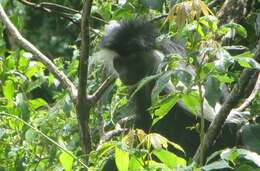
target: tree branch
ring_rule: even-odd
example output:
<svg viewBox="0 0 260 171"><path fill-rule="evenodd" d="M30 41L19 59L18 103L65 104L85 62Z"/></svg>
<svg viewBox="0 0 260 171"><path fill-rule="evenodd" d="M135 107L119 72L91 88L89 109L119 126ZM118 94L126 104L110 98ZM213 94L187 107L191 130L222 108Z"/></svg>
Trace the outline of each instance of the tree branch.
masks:
<svg viewBox="0 0 260 171"><path fill-rule="evenodd" d="M247 107L251 105L252 101L254 100L258 93L260 89L260 74L258 71L258 76L257 80L255 84L255 86L252 92L249 97L245 100L243 104L238 107L239 108L233 109L235 110L239 112L240 112L244 111Z"/></svg>
<svg viewBox="0 0 260 171"><path fill-rule="evenodd" d="M0 18L3 23L10 34L13 37L17 44L26 50L34 55L36 59L37 59L44 64L49 71L59 80L61 84L64 89L68 90L69 93L72 100L75 102L75 100L77 96L77 90L75 86L68 78L64 73L58 70L51 60L40 51L31 43L23 37L13 24L12 24L10 20L6 14L0 3Z"/></svg>
<svg viewBox="0 0 260 171"><path fill-rule="evenodd" d="M88 96L89 102L90 100L92 104L94 104L98 101L105 91L116 79L117 78L112 75L108 77L101 85L93 94Z"/></svg>
<svg viewBox="0 0 260 171"><path fill-rule="evenodd" d="M79 23L75 20L74 15L78 13L79 15L80 13L80 12L74 9L64 6L57 4L45 2L39 3L39 4L27 1L28 0L17 0L23 4L39 10L52 14L63 17L63 18L68 20L77 25L79 25Z"/></svg>
<svg viewBox="0 0 260 171"><path fill-rule="evenodd" d="M209 148L213 143L220 130L226 119L231 110L238 104L240 100L244 95L244 90L250 80L251 76L255 71L253 70L245 69L242 73L238 82L234 87L231 92L227 99L222 106L220 110L210 125L206 134L196 153L193 158L195 162L200 163L201 165L204 164L199 162L201 161L205 161L205 157L207 153ZM258 42L257 49L255 55L256 61L260 61L260 39ZM200 159L202 155L203 159Z"/></svg>
<svg viewBox="0 0 260 171"><path fill-rule="evenodd" d="M89 48L89 30L90 16L92 4L92 0L86 0L84 4L82 13L81 22L81 42L80 55L79 76L79 82L78 95L76 108L77 112L77 117L79 125L79 128L81 136L83 151L84 153L88 154L91 150L91 140L89 126L88 121L89 123L89 113L91 106L91 102L87 99L86 92L88 74L88 70Z"/></svg>
<svg viewBox="0 0 260 171"><path fill-rule="evenodd" d="M242 17L247 13L247 8L246 10L248 0L226 0L220 10L219 10L217 15L220 20L220 24L227 23L231 21L232 20L236 21L240 19Z"/></svg>

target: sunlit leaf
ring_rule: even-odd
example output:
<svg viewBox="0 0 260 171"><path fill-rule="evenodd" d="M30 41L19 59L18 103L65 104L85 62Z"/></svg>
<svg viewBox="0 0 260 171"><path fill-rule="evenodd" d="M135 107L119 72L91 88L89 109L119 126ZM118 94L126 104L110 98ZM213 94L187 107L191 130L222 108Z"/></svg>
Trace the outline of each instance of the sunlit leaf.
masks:
<svg viewBox="0 0 260 171"><path fill-rule="evenodd" d="M60 161L62 165L65 170L66 171L71 171L72 169L74 158L72 156L65 152L64 152L62 153L61 153L59 157L59 161Z"/></svg>
<svg viewBox="0 0 260 171"><path fill-rule="evenodd" d="M15 87L13 81L9 80L5 81L5 82L3 86L3 91L4 97L10 100L12 99L14 95Z"/></svg>
<svg viewBox="0 0 260 171"><path fill-rule="evenodd" d="M116 147L115 150L115 157L116 165L119 171L128 171L129 163L129 153L126 151L121 150L120 148Z"/></svg>
<svg viewBox="0 0 260 171"><path fill-rule="evenodd" d="M44 99L40 98L35 98L37 99L29 100L29 107L33 110L35 110L46 105L48 105L48 104Z"/></svg>
<svg viewBox="0 0 260 171"><path fill-rule="evenodd" d="M136 156L132 156L130 159L129 164L129 168L127 169L135 171L136 169L136 171L139 170L144 170L142 160L142 158L137 158Z"/></svg>
<svg viewBox="0 0 260 171"><path fill-rule="evenodd" d="M175 169L179 166L186 166L186 160L182 159L184 158L179 157L173 153L170 152L166 150L161 149L163 150L154 150L153 153L158 159L169 167L173 169Z"/></svg>
<svg viewBox="0 0 260 171"><path fill-rule="evenodd" d="M175 95L171 95L159 101L159 103L158 103L153 106L152 106L151 110L155 111L152 113L154 114L153 125L156 123L166 115L172 108L177 102L179 98L179 97Z"/></svg>

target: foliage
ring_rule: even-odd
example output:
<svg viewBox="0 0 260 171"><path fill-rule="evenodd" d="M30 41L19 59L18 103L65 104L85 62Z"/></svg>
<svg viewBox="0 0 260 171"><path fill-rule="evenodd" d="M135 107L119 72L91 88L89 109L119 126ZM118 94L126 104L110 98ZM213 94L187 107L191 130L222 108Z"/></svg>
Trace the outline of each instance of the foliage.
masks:
<svg viewBox="0 0 260 171"><path fill-rule="evenodd" d="M98 144L102 134L98 116L102 115L105 131L114 129L120 119L131 114L133 109L131 98L134 94L129 98L126 87L117 79L115 85L110 86L91 113L90 124L94 150L89 154L89 163L86 167L82 162L86 156L81 151L80 145L81 141L78 131L75 107L66 91L62 90L59 81L51 74L47 70L43 64L35 60L31 54L14 46L9 50L4 37L5 28L0 24L0 129L0 170L79 170L89 166L89 170L97 170L109 160L114 157L117 168L121 171L132 170L220 170L226 168L232 168L238 170L253 170L260 167L259 144L259 123L253 126L244 125L245 132L242 136L248 148L258 153L239 148L225 149L208 156L206 165L200 167L193 162L187 161L178 154L185 154L184 150L177 144L156 133L145 133L141 130L130 130L102 144ZM252 14L250 20L245 24L231 22L220 26L217 18L203 1L185 1L179 3L167 0L162 1L148 0L119 0L117 4L112 0L103 1L95 0L92 9L92 16L99 19L92 21L91 44L92 53L98 50L98 43L103 33L105 23L110 20L117 20L148 15L154 17L170 11L166 21L158 21L162 32L161 37L170 37L184 43L188 54L184 57L173 54L165 58L157 74L146 78L141 81L134 93L148 82L155 79L157 80L152 96L152 105L149 110L154 119L153 124L159 121L172 107L179 100L196 115L200 115L200 109L205 98L213 108L217 107L221 86L226 85L230 88L235 84L243 68L260 70L260 65L253 59L257 33L254 29L256 14ZM71 22L64 19L23 5L15 1L4 1L0 3L9 11L12 21L23 34L52 58L57 67L65 73L76 83L78 82L77 75L79 60L79 49L78 45L79 27ZM98 64L90 67L88 89L93 93L107 75L106 71L102 65ZM259 93L251 106L246 110L249 114L245 116L247 123L251 122L259 113ZM176 89L175 93L163 97L159 95L165 84L171 81ZM82 3L69 1L51 0L56 3L81 11ZM221 40L231 31L235 31L234 44L227 46L220 45ZM191 67L195 73L177 67L181 64ZM173 148L176 153L167 150ZM205 94L200 90L205 87Z"/></svg>

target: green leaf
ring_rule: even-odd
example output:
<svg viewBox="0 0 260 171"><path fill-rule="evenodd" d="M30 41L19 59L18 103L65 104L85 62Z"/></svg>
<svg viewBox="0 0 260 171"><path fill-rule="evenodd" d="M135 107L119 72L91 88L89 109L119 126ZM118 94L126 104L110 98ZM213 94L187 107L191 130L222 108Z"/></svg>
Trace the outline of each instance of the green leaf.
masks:
<svg viewBox="0 0 260 171"><path fill-rule="evenodd" d="M153 75L146 77L139 82L137 87L131 95L130 98L134 98L132 97L142 88L147 84L152 81L158 78L161 74L155 74L157 75Z"/></svg>
<svg viewBox="0 0 260 171"><path fill-rule="evenodd" d="M112 151L114 150L116 145L117 145L116 142L112 141L108 142L107 142L99 146L97 153L98 156L101 157L107 155Z"/></svg>
<svg viewBox="0 0 260 171"><path fill-rule="evenodd" d="M59 161L60 161L62 165L65 170L66 171L70 171L72 170L73 162L74 160L72 156L65 152L63 152L59 157Z"/></svg>
<svg viewBox="0 0 260 171"><path fill-rule="evenodd" d="M243 53L236 56L237 57L251 58L255 57L255 54L249 51L247 51Z"/></svg>
<svg viewBox="0 0 260 171"><path fill-rule="evenodd" d="M234 57L234 58L240 65L241 66L247 68L252 68L256 69L260 71L260 64L252 58L238 57Z"/></svg>
<svg viewBox="0 0 260 171"><path fill-rule="evenodd" d="M231 169L231 168L228 163L228 162L224 160L222 160L214 162L202 167L203 170L208 171L217 170L229 168Z"/></svg>
<svg viewBox="0 0 260 171"><path fill-rule="evenodd" d="M189 72L182 70L177 70L176 72L175 70L176 79L177 77L178 81L181 81L186 87L190 87L192 83L192 78L193 78L191 74Z"/></svg>
<svg viewBox="0 0 260 171"><path fill-rule="evenodd" d="M253 162L256 166L260 167L260 155L254 152L248 151L250 150L242 149L229 149L225 150L221 155L221 158L227 160L233 155L234 152L236 156L239 155L239 157L247 160Z"/></svg>
<svg viewBox="0 0 260 171"><path fill-rule="evenodd" d="M182 159L184 158L179 157L173 153L170 152L166 150L161 149L163 150L154 150L153 153L159 160L172 169L175 169L180 166L186 166L186 160Z"/></svg>
<svg viewBox="0 0 260 171"><path fill-rule="evenodd" d="M31 57L32 59L32 54L28 52L24 52L23 50L20 51L19 66L19 70L24 72L28 68Z"/></svg>
<svg viewBox="0 0 260 171"><path fill-rule="evenodd" d="M205 26L210 29L214 32L216 31L218 27L217 28L218 21L217 17L209 15L208 16L204 16L199 19L199 22Z"/></svg>
<svg viewBox="0 0 260 171"><path fill-rule="evenodd" d="M25 75L30 79L32 78L30 77L37 75L37 74L41 74L43 73L44 65L42 63L34 61L31 61L30 63L30 67L27 68Z"/></svg>
<svg viewBox="0 0 260 171"><path fill-rule="evenodd" d="M151 110L154 110L153 114L154 114L153 116L154 118L152 126L153 125L156 123L166 115L172 108L177 102L179 99L179 97L174 94L173 94L171 95L170 95L165 98L158 103L152 106Z"/></svg>
<svg viewBox="0 0 260 171"><path fill-rule="evenodd" d="M126 151L121 150L120 148L116 147L115 150L115 159L116 165L119 171L128 171L129 163L129 153Z"/></svg>
<svg viewBox="0 0 260 171"><path fill-rule="evenodd" d="M25 134L25 139L28 143L32 143L35 138L37 135L37 133L32 129L28 129Z"/></svg>
<svg viewBox="0 0 260 171"><path fill-rule="evenodd" d="M200 104L199 101L199 94L196 92L191 92L191 93L183 95L182 100L182 101L186 108L190 110L193 113L197 115L199 114L199 110L198 112Z"/></svg>
<svg viewBox="0 0 260 171"><path fill-rule="evenodd" d="M44 99L40 98L35 98L37 99L29 100L29 107L33 110L35 110L43 106L48 105L48 104Z"/></svg>
<svg viewBox="0 0 260 171"><path fill-rule="evenodd" d="M216 77L221 83L225 83L229 84L233 82L234 82L234 78L229 76L226 74L222 75L216 75Z"/></svg>
<svg viewBox="0 0 260 171"><path fill-rule="evenodd" d="M249 165L245 163L246 164L242 163L244 164L241 163L241 166L240 166L234 170L237 171L260 171L260 168L254 168L254 167Z"/></svg>
<svg viewBox="0 0 260 171"><path fill-rule="evenodd" d="M142 159L140 158L135 157L137 156L132 156L130 159L129 164L129 168L128 169L133 171L137 170L135 171L140 170L144 170L143 165L142 167L143 163L141 163Z"/></svg>
<svg viewBox="0 0 260 171"><path fill-rule="evenodd" d="M156 83L152 91L152 103L156 103L154 102L157 101L159 99L159 95L163 89L167 86L167 84L169 81L173 73L172 71L168 71L164 73L163 73L156 82Z"/></svg>
<svg viewBox="0 0 260 171"><path fill-rule="evenodd" d="M246 148L256 152L259 154L260 154L260 125L255 125L249 124L251 125L246 125L241 128L242 136L242 141Z"/></svg>
<svg viewBox="0 0 260 171"><path fill-rule="evenodd" d="M69 96L66 96L64 100L63 110L66 115L69 116L69 114L73 108L73 105L71 101Z"/></svg>
<svg viewBox="0 0 260 171"><path fill-rule="evenodd" d="M234 63L234 60L227 50L226 50L222 48L221 48L217 50L216 55L216 56L218 60L217 59L214 63L216 67L216 69L222 72L227 72L230 66L230 65Z"/></svg>
<svg viewBox="0 0 260 171"><path fill-rule="evenodd" d="M46 82L46 79L43 77L41 77L32 82L30 82L26 91L28 93L35 89L39 87L41 87L42 84Z"/></svg>
<svg viewBox="0 0 260 171"><path fill-rule="evenodd" d="M247 32L246 30L242 25L234 23L228 23L230 24L226 24L220 27L221 28L217 31L222 35L223 35L227 33L229 31L231 30L229 29L235 29L237 33L243 37L244 38L248 37L247 36Z"/></svg>
<svg viewBox="0 0 260 171"><path fill-rule="evenodd" d="M11 99L13 98L15 89L13 81L9 80L5 81L5 82L3 86L3 93L5 98L9 100L13 100Z"/></svg>
<svg viewBox="0 0 260 171"><path fill-rule="evenodd" d="M16 99L16 104L21 114L21 118L26 121L28 121L30 117L30 111L29 111L26 99L25 99L23 94L22 93L18 93L20 94L17 94Z"/></svg>
<svg viewBox="0 0 260 171"><path fill-rule="evenodd" d="M206 81L205 86L206 90L205 93L205 97L211 106L214 107L218 101L221 95L220 84L218 80L214 77L209 77Z"/></svg>
<svg viewBox="0 0 260 171"><path fill-rule="evenodd" d="M6 130L7 129L1 128L0 129L0 139L7 133Z"/></svg>

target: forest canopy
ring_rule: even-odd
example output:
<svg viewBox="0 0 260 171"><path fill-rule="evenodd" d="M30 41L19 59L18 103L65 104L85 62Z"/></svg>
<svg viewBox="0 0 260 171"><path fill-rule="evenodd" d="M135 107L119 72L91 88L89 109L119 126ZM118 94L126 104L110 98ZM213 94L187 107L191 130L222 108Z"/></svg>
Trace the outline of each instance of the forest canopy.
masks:
<svg viewBox="0 0 260 171"><path fill-rule="evenodd" d="M233 170L240 171L260 169L260 28L260 2L256 0L105 0L85 0L81 1L59 0L0 0L0 171L11 170L63 170L68 171L75 170L134 171L145 170L149 171L166 170ZM125 76L126 71L131 73Z"/></svg>

